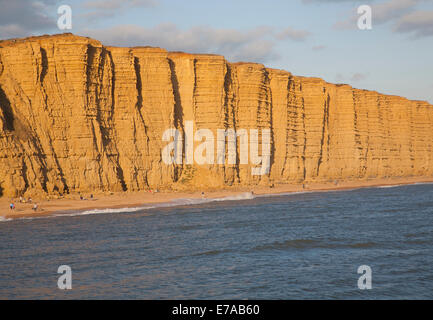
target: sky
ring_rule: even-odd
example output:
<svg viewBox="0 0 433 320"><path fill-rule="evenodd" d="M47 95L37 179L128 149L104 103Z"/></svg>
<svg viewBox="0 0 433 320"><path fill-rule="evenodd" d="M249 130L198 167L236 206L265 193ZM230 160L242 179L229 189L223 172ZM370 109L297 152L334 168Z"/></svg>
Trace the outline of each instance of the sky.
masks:
<svg viewBox="0 0 433 320"><path fill-rule="evenodd" d="M319 77L333 83L347 83L356 88L367 89L433 103L433 0L227 0L210 1L206 0L95 0L62 1L51 0L0 0L0 39L69 32L98 39L105 45L128 46L157 46L173 51L182 51L194 53L215 53L224 55L231 62L241 61L258 62L268 67L287 70L296 75ZM72 10L72 30L60 30L57 26L57 20L60 16L57 12L59 5L69 5ZM369 5L372 10L372 30L361 30L356 26L360 15L357 11L359 5Z"/></svg>

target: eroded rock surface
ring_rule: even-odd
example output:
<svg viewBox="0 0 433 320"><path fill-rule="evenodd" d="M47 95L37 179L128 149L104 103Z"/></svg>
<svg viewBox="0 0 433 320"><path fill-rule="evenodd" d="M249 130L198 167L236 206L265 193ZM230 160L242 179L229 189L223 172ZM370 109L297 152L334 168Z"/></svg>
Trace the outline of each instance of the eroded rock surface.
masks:
<svg viewBox="0 0 433 320"><path fill-rule="evenodd" d="M69 34L0 41L0 194L7 196L106 191L134 191L148 189L194 189L221 188L231 185L245 186L258 184L287 183L412 176L433 176L433 106L427 103L328 83L320 79L295 76L286 71L270 69L255 63L229 63L222 56L173 53L163 49L146 47L132 48L105 47L98 41ZM269 174L258 176L251 175L252 164L225 164L202 165L185 163L168 165L162 161L161 152L167 142L162 141L162 133L169 128L176 128L184 135L185 121L192 121L195 129L211 129L216 134L216 129L271 129L271 165Z"/></svg>

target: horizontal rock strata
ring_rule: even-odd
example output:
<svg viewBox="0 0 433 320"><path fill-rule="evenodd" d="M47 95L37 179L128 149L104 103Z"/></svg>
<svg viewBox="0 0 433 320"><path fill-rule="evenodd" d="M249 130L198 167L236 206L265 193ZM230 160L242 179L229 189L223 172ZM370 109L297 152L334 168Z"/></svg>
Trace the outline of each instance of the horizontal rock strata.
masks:
<svg viewBox="0 0 433 320"><path fill-rule="evenodd" d="M295 76L286 71L270 69L256 63L229 63L222 56L168 52L164 49L145 47L129 48L105 47L98 41L69 34L0 41L0 195L8 196L107 191L134 191L148 189L203 189L278 183L300 183L346 179L362 179L415 176L433 176L433 106L427 103L329 83L320 79ZM162 161L161 151L168 144L162 140L163 131L175 127L184 136L186 121L193 121L194 130L209 129L216 135L217 129L269 129L271 134L271 167L266 175L251 175L252 164L239 164L239 143L237 147L237 162L233 164L200 164L175 163L168 165Z"/></svg>

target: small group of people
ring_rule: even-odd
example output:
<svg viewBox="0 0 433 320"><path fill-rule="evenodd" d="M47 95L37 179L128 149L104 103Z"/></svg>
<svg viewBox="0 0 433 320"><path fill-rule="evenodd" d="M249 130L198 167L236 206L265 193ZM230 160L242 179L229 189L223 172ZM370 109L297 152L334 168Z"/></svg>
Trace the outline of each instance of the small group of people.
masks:
<svg viewBox="0 0 433 320"><path fill-rule="evenodd" d="M27 202L21 197L20 198L20 203L32 203L32 199L30 197ZM12 201L10 204L10 210L15 210L16 208L15 203ZM38 204L36 203L34 203L32 207L32 210L36 212L38 209Z"/></svg>
<svg viewBox="0 0 433 320"><path fill-rule="evenodd" d="M32 203L32 199L33 198L29 197L26 202L26 199L24 197L20 196L19 202L22 203Z"/></svg>
<svg viewBox="0 0 433 320"><path fill-rule="evenodd" d="M88 200L85 198L80 194L79 193L80 200ZM91 200L95 199L94 198L93 194L91 194L90 197Z"/></svg>

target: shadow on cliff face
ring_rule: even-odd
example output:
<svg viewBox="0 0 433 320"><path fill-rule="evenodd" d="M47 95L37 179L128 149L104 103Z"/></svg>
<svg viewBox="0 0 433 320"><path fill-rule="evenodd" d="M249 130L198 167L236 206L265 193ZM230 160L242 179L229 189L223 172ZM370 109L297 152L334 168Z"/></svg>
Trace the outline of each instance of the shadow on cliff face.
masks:
<svg viewBox="0 0 433 320"><path fill-rule="evenodd" d="M48 67L48 62L46 50L42 48L40 48L40 50L42 61L42 68L40 76L40 79L41 83L43 82L45 77L47 73Z"/></svg>
<svg viewBox="0 0 433 320"><path fill-rule="evenodd" d="M15 130L14 129L14 118L10 102L2 88L0 86L0 108L3 114L3 116L6 122L5 126L6 130L11 131Z"/></svg>
<svg viewBox="0 0 433 320"><path fill-rule="evenodd" d="M174 99L175 99L174 114L174 123L176 128L181 131L182 135L184 135L184 129L183 125L184 121L183 116L183 108L179 91L179 85L176 70L175 64L172 59L168 59L170 69L171 77L171 81ZM174 182L177 182L182 174L183 170L183 165L174 165Z"/></svg>

